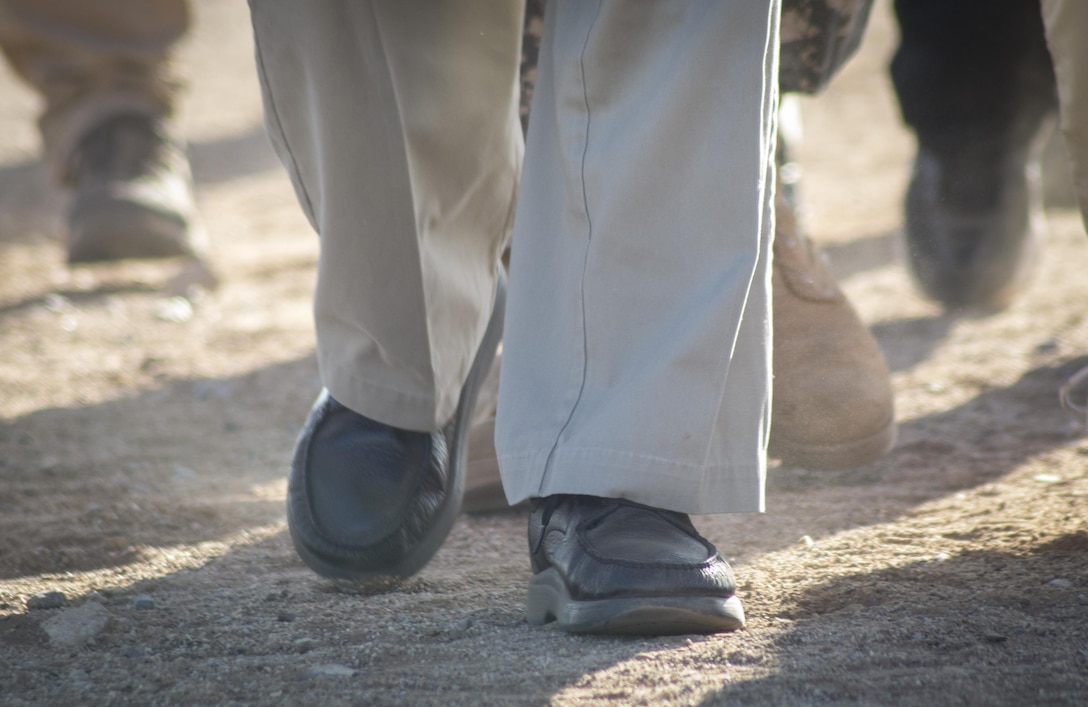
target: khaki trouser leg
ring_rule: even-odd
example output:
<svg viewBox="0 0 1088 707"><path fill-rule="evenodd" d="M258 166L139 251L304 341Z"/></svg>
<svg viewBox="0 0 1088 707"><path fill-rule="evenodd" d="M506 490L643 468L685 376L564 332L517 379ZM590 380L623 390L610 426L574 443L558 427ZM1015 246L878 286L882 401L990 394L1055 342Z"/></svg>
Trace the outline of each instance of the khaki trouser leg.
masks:
<svg viewBox="0 0 1088 707"><path fill-rule="evenodd" d="M668 0L637 2L554 0L548 5L514 237L496 440L505 489L512 504L533 496L567 493L620 497L681 512L755 511L762 508L770 387L770 276L779 2Z"/></svg>
<svg viewBox="0 0 1088 707"><path fill-rule="evenodd" d="M1061 126L1072 160L1075 186L1085 222L1088 227L1088 3L1083 0L1042 0L1042 10L1048 43L1054 63L1060 101L1060 116Z"/></svg>
<svg viewBox="0 0 1088 707"><path fill-rule="evenodd" d="M179 86L168 60L172 48L189 27L189 13L185 0L0 0L0 46L16 73L40 92L46 103L40 122L46 158L59 181L65 181L70 153L87 131L113 115L137 112L159 117L170 116Z"/></svg>
<svg viewBox="0 0 1088 707"><path fill-rule="evenodd" d="M517 85L523 7L515 2L467 0L372 2L261 0L251 4L267 124L272 141L292 177L299 198L322 242L315 306L319 364L323 381L335 399L361 414L401 428L433 430L450 418L491 311L501 250L511 222L523 146L517 112Z"/></svg>

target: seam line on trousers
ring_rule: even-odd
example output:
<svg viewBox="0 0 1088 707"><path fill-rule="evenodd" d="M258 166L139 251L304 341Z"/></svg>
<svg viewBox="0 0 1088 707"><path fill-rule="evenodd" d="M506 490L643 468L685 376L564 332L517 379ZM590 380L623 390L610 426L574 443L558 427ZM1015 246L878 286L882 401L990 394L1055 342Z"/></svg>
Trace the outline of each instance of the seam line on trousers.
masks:
<svg viewBox="0 0 1088 707"><path fill-rule="evenodd" d="M585 250L580 288L582 335L582 373L578 391L567 417L560 429L546 459L539 489L544 489L549 477L553 460L563 435L570 425L584 392L587 378L588 358L588 337L586 320L585 287L590 245L593 233L586 188L585 172L586 156L588 152L589 134L592 120L585 71L585 57L590 39L601 12L601 2L598 0L596 12L588 27L579 59L579 69L581 74L583 98L586 114L584 140L580 166L580 177L583 206L587 225Z"/></svg>
<svg viewBox="0 0 1088 707"><path fill-rule="evenodd" d="M293 174L301 195L305 201L303 208L307 211L312 224L318 224L311 197L300 172L297 161L288 139L282 123L271 83L268 79L268 73L265 67L264 54L259 32L254 31L254 41L256 58L259 68L258 75L259 81L263 86L268 99L270 117L274 120L276 130L282 141L285 151L291 163L287 170ZM253 4L254 0L250 0L251 14L253 13ZM256 20L255 16L252 20L255 29Z"/></svg>

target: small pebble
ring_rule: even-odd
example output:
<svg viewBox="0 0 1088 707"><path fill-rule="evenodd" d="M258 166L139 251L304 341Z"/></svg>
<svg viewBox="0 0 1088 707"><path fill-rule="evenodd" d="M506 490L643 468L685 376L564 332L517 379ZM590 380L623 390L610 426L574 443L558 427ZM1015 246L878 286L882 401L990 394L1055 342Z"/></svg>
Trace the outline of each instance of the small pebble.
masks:
<svg viewBox="0 0 1088 707"><path fill-rule="evenodd" d="M123 651L123 656L130 659L141 658L147 656L147 649L141 646L127 646Z"/></svg>
<svg viewBox="0 0 1088 707"><path fill-rule="evenodd" d="M296 615L290 612L286 611L280 611L277 615L277 620L281 622L292 622L296 619Z"/></svg>
<svg viewBox="0 0 1088 707"><path fill-rule="evenodd" d="M155 608L155 601L150 595L144 594L139 594L134 598L133 607L137 610L151 610Z"/></svg>
<svg viewBox="0 0 1088 707"><path fill-rule="evenodd" d="M110 613L99 602L89 601L78 607L67 609L53 616L41 625L48 635L51 643L56 646L71 647L78 647L105 631L112 621Z"/></svg>
<svg viewBox="0 0 1088 707"><path fill-rule="evenodd" d="M89 673L85 670L77 668L73 668L67 673L68 681L81 685L89 682L90 678Z"/></svg>
<svg viewBox="0 0 1088 707"><path fill-rule="evenodd" d="M69 299L57 293L51 293L44 298L43 305L47 311L57 314L62 314L72 311L74 307Z"/></svg>
<svg viewBox="0 0 1088 707"><path fill-rule="evenodd" d="M190 321L193 317L194 312L192 304L187 298L179 296L175 296L167 299L161 300L156 304L156 317L161 320L173 323L184 323Z"/></svg>
<svg viewBox="0 0 1088 707"><path fill-rule="evenodd" d="M301 638L293 642L293 647L295 651L301 654L307 653L316 647L317 643L313 638Z"/></svg>
<svg viewBox="0 0 1088 707"><path fill-rule="evenodd" d="M27 600L26 606L28 610L46 610L60 608L67 605L67 598L64 593L57 591L48 591L40 593L34 595Z"/></svg>
<svg viewBox="0 0 1088 707"><path fill-rule="evenodd" d="M469 617L456 622L446 629L446 635L448 639L456 639L463 638L469 631L473 624L472 620Z"/></svg>
<svg viewBox="0 0 1088 707"><path fill-rule="evenodd" d="M1068 589L1072 588L1073 584L1070 580L1062 578L1057 578L1050 580L1047 584L1050 586L1057 588L1064 589Z"/></svg>
<svg viewBox="0 0 1088 707"><path fill-rule="evenodd" d="M1042 354L1051 352L1057 350L1059 347L1059 343L1055 340L1051 339L1037 345L1034 350L1036 354Z"/></svg>

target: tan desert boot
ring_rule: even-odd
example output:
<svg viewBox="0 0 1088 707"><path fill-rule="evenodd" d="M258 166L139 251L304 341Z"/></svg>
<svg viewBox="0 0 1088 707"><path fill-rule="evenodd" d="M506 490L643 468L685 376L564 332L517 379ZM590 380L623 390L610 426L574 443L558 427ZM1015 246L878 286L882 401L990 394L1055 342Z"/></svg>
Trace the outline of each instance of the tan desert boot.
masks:
<svg viewBox="0 0 1088 707"><path fill-rule="evenodd" d="M787 465L813 469L834 469L858 467L881 458L892 448L896 435L893 396L888 368L880 348L828 270L817 247L800 233L792 210L780 191L776 206L776 236L773 251L773 398L769 453Z"/></svg>

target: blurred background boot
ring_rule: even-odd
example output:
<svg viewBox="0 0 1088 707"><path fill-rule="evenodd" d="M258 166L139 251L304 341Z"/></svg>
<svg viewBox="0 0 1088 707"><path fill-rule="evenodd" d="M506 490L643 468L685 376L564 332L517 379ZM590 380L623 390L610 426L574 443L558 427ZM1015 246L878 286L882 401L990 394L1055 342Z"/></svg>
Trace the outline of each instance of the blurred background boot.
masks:
<svg viewBox="0 0 1088 707"><path fill-rule="evenodd" d="M917 136L918 148L905 204L904 230L909 267L922 292L949 308L997 309L1007 306L1029 277L1043 230L1042 203L1038 161L1057 107L1055 81L1043 30L1038 0L897 0L895 8L902 39L890 69L904 119Z"/></svg>
<svg viewBox="0 0 1088 707"><path fill-rule="evenodd" d="M42 104L39 126L45 159L59 183L75 192L68 216L68 260L73 263L134 258L157 258L198 255L204 232L196 225L190 166L178 143L168 134L167 127L184 84L171 57L190 26L190 9L186 0L113 0L91 3L74 0L3 0L0 15L0 49L17 76L39 93Z"/></svg>
<svg viewBox="0 0 1088 707"><path fill-rule="evenodd" d="M139 258L164 258L180 256L198 256L201 250L201 230L197 224L190 166L179 144L169 136L159 121L143 115L122 115L110 118L88 132L79 142L72 156L68 172L75 195L68 216L68 261L74 263Z"/></svg>
<svg viewBox="0 0 1088 707"><path fill-rule="evenodd" d="M860 466L881 458L893 447L896 436L893 393L887 364L877 342L837 284L817 247L800 232L785 191L780 190L776 203L776 234L773 252L772 290L773 294L773 390L769 454L787 465L813 469L842 469Z"/></svg>

